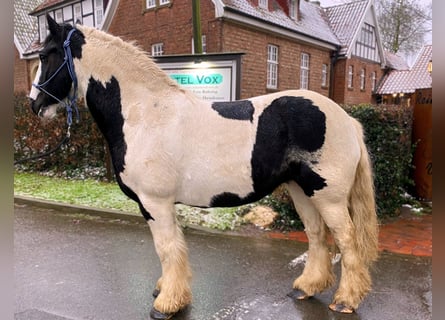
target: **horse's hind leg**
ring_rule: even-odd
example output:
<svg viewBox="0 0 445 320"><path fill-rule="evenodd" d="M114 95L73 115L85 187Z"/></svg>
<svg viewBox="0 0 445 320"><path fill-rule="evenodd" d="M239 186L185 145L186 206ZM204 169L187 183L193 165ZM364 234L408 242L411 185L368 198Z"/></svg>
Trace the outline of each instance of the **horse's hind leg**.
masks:
<svg viewBox="0 0 445 320"><path fill-rule="evenodd" d="M162 276L156 285L156 296L150 316L154 319L167 319L184 307L191 303L191 290L190 286L191 274L188 258L188 254L186 245L182 231L176 222L175 210L173 204L169 202L162 202L154 203L151 201L145 201L144 206L155 219L148 222L152 233L157 254L159 256L162 268Z"/></svg>
<svg viewBox="0 0 445 320"><path fill-rule="evenodd" d="M303 299L312 296L322 291L333 284L335 279L332 269L331 258L326 240L326 227L319 213L309 198L304 193L302 189L294 182L289 182L286 187L294 203L294 205L305 227L305 231L309 241L308 257L302 274L294 281L293 286L294 290L291 294L292 298Z"/></svg>
<svg viewBox="0 0 445 320"><path fill-rule="evenodd" d="M320 199L313 199L326 224L330 230L341 253L341 277L339 286L334 296L333 303L329 306L332 310L346 313L350 313L354 311L369 291L371 286L371 280L369 272L369 265L364 262L358 250L356 232L355 227L349 213L345 199L344 203L325 200L329 197L322 198L320 195Z"/></svg>

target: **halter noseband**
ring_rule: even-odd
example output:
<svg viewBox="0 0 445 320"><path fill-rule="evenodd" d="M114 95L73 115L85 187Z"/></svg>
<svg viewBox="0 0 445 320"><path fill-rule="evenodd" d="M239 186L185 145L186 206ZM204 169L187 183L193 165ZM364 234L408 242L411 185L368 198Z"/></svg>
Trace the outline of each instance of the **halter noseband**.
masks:
<svg viewBox="0 0 445 320"><path fill-rule="evenodd" d="M63 44L64 54L64 61L59 67L44 83L40 84L31 84L36 88L41 91L42 91L57 101L65 106L67 113L67 117L68 129L72 123L72 106L76 112L77 120L79 120L79 114L76 102L77 95L78 83L74 68L73 57L71 52L70 43L70 39L72 35L77 29L73 28L69 32L66 39ZM72 80L74 89L73 91L73 95L68 94L68 103L63 101L52 94L45 89L44 88L62 69L66 65L70 76Z"/></svg>

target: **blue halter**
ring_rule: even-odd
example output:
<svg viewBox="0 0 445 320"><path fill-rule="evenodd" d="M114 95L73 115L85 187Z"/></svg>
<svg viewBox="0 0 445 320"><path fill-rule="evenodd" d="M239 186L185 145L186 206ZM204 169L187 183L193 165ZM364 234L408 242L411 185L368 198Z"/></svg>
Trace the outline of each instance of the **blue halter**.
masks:
<svg viewBox="0 0 445 320"><path fill-rule="evenodd" d="M77 119L79 122L79 114L76 102L77 96L78 83L74 68L73 59L70 46L70 39L72 35L77 29L73 28L69 32L66 39L63 44L64 54L64 61L54 73L44 83L40 84L31 84L36 88L41 91L42 91L60 103L65 106L67 113L67 119L68 127L70 127L72 123L72 109L74 108L76 112ZM60 71L66 64L69 73L72 80L74 89L73 91L73 95L68 94L67 98L68 102L65 102L56 97L45 89L44 88Z"/></svg>

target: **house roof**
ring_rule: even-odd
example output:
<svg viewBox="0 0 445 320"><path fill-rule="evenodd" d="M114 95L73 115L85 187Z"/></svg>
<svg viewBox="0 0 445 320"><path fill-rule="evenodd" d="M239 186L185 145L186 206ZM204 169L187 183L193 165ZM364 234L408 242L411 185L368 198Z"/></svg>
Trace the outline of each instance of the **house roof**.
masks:
<svg viewBox="0 0 445 320"><path fill-rule="evenodd" d="M409 93L413 93L417 89L432 88L432 78L427 69L428 64L431 59L432 62L432 45L426 45L421 50L412 68L408 70L393 70L385 75L376 91L377 94Z"/></svg>
<svg viewBox="0 0 445 320"><path fill-rule="evenodd" d="M385 51L385 58L387 67L391 69L398 70L408 70L409 68L407 61L402 57L395 53L389 52L390 51Z"/></svg>
<svg viewBox="0 0 445 320"><path fill-rule="evenodd" d="M273 0L272 10L267 10L253 4L250 0L216 0L214 4L218 5L218 1L223 7L225 11L235 12L264 22L270 24L275 25L299 34L325 42L335 46L341 45L339 41L329 26L324 10L319 5L302 0L300 3L299 18L297 21L289 17L277 1Z"/></svg>
<svg viewBox="0 0 445 320"><path fill-rule="evenodd" d="M347 55L348 51L354 40L357 32L360 28L367 10L368 8L369 0L361 0L352 2L324 8L328 17L330 26L340 42L342 47L340 51L340 55Z"/></svg>
<svg viewBox="0 0 445 320"><path fill-rule="evenodd" d="M74 0L43 0L38 6L34 7L30 14L34 14L42 11L48 8L64 3L75 2Z"/></svg>
<svg viewBox="0 0 445 320"><path fill-rule="evenodd" d="M29 12L42 3L43 0L23 0L19 1L14 1L14 40L16 47L22 57L25 54L33 51L33 43L36 39L38 32L38 26L37 19L29 15Z"/></svg>

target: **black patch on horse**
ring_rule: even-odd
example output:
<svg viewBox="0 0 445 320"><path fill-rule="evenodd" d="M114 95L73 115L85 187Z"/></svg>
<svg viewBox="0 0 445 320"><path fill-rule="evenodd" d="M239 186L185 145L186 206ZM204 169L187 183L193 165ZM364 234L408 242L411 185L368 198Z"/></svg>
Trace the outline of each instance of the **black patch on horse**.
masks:
<svg viewBox="0 0 445 320"><path fill-rule="evenodd" d="M91 77L89 83L86 94L86 101L89 109L99 128L107 141L112 159L117 182L124 194L138 203L141 212L146 220L153 219L149 212L145 210L138 197L128 186L123 183L120 177L120 173L124 170L125 164L125 157L127 146L124 137L123 129L124 121L122 114L121 95L120 85L114 76L103 86L102 82Z"/></svg>
<svg viewBox="0 0 445 320"><path fill-rule="evenodd" d="M223 117L236 120L247 120L251 122L253 121L254 108L250 100L241 100L240 101L226 102L216 102L212 103L212 108L220 114Z"/></svg>
<svg viewBox="0 0 445 320"><path fill-rule="evenodd" d="M301 97L284 96L276 99L263 111L259 118L256 139L251 159L253 187L254 191L243 198L236 194L227 192L212 197L211 206L219 206L223 207L238 206L258 200L270 193L281 184L292 180L299 184L307 196L313 196L315 191L323 189L326 185L325 179L311 169L310 164L318 164L318 159L316 152L324 145L326 129L326 116L317 106L313 105L312 101Z"/></svg>
<svg viewBox="0 0 445 320"><path fill-rule="evenodd" d="M325 179L312 170L309 163L317 161L316 152L324 145L326 129L326 116L311 100L300 97L285 96L275 99L263 112L259 118L256 139L251 159L253 184L255 192L265 195L271 192L282 183L293 180L300 185L307 196L312 196L316 190L319 190L326 186Z"/></svg>

